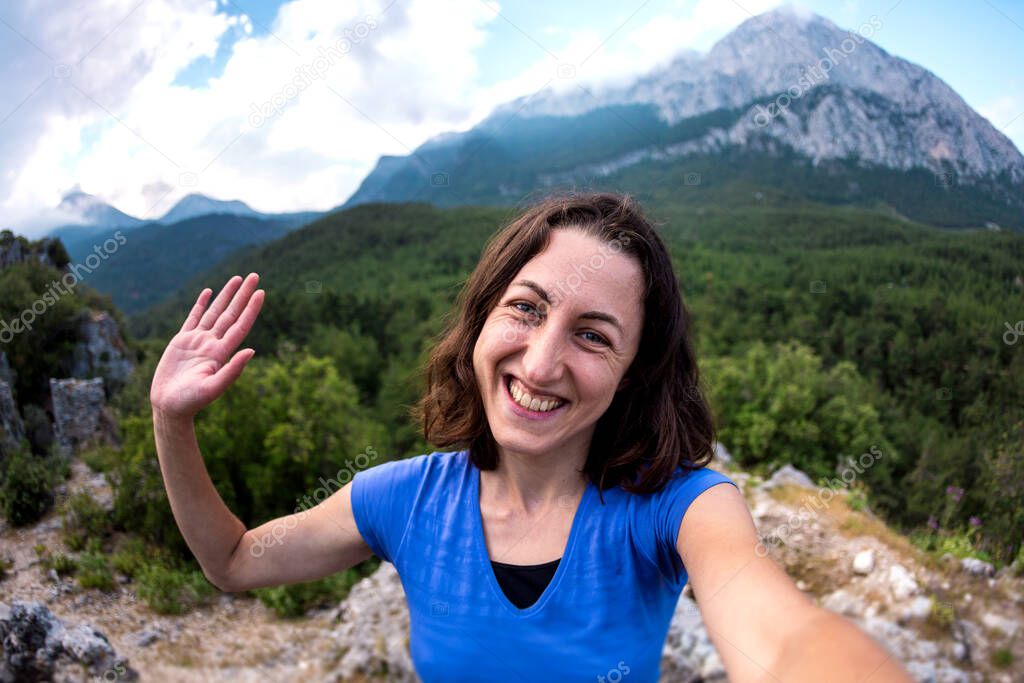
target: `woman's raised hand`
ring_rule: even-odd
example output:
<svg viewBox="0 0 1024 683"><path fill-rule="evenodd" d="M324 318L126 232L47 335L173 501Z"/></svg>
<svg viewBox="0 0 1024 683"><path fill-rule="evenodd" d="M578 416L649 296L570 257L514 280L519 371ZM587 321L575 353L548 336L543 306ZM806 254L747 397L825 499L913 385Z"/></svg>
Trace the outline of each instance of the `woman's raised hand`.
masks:
<svg viewBox="0 0 1024 683"><path fill-rule="evenodd" d="M228 280L208 310L206 305L213 290L207 288L200 293L193 308L177 334L169 342L155 370L150 393L151 407L166 416L189 419L220 396L240 375L255 351L249 347L233 353L251 328L263 303L265 292L256 288L260 276L251 273L243 280L238 274Z"/></svg>

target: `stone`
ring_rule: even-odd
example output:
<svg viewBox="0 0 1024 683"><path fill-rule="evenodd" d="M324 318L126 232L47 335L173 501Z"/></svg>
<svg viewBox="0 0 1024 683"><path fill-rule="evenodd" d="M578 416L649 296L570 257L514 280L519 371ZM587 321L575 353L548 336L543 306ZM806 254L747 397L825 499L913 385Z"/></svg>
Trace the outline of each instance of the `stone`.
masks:
<svg viewBox="0 0 1024 683"><path fill-rule="evenodd" d="M0 602L0 641L3 645L0 663L0 681L39 680L79 680L75 672L84 666L90 676L109 679L112 673L118 681L138 680L138 673L129 666L126 659L117 655L104 634L87 624L66 624L41 603L15 600L8 606Z"/></svg>
<svg viewBox="0 0 1024 683"><path fill-rule="evenodd" d="M853 571L858 574L862 575L866 575L871 573L874 567L874 555L873 550L868 549L858 553L854 558L853 563Z"/></svg>
<svg viewBox="0 0 1024 683"><path fill-rule="evenodd" d="M103 377L111 390L118 390L133 372L135 367L118 325L112 316L105 311L96 311L84 308L79 315L77 335L78 340L72 350L73 365L70 376L83 379Z"/></svg>
<svg viewBox="0 0 1024 683"><path fill-rule="evenodd" d="M812 489L817 487L813 481L803 472L788 463L773 473L769 480L762 484L761 488L766 490L783 485L793 485Z"/></svg>
<svg viewBox="0 0 1024 683"><path fill-rule="evenodd" d="M50 388L54 419L55 435L60 450L66 455L78 454L82 449L95 444L117 444L115 420L106 403L102 378L83 380L73 378L65 379L56 379L50 378Z"/></svg>
<svg viewBox="0 0 1024 683"><path fill-rule="evenodd" d="M888 579L894 598L901 601L914 595L918 592L919 588L917 583L913 576L906 568L899 564L895 564L890 567Z"/></svg>
<svg viewBox="0 0 1024 683"><path fill-rule="evenodd" d="M715 460L724 464L732 464L733 459L729 451L720 442L716 441L714 444L714 458Z"/></svg>
<svg viewBox="0 0 1024 683"><path fill-rule="evenodd" d="M7 381L0 379L0 462L9 457L21 448L23 440L26 436L24 424L13 397L11 386Z"/></svg>
<svg viewBox="0 0 1024 683"><path fill-rule="evenodd" d="M960 565L963 570L971 575L983 577L992 577L996 574L993 565L978 559L969 557L960 559Z"/></svg>
<svg viewBox="0 0 1024 683"><path fill-rule="evenodd" d="M981 621L984 626L990 629L1001 631L1011 638L1015 636L1020 627L1020 623L1014 620L990 612L982 615Z"/></svg>

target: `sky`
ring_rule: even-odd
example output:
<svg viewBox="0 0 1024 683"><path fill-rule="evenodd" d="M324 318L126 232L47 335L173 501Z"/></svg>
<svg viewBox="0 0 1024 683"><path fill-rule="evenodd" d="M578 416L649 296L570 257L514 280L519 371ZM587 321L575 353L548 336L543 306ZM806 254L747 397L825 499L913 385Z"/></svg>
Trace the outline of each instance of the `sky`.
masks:
<svg viewBox="0 0 1024 683"><path fill-rule="evenodd" d="M522 0L185 0L11 0L0 5L0 74L6 95L0 105L0 226L34 238L64 217L54 210L64 194L77 188L140 218L159 218L186 194L197 192L219 199L240 199L259 211L327 210L345 202L382 155L405 155L438 133L469 129L499 104L548 86L556 89L626 80L665 63L684 48L704 51L743 21L781 4L775 0L571 0L541 2ZM1020 148L1024 150L1024 0L831 0L807 0L795 4L852 31L875 17L882 23L871 39L887 51L933 71Z"/></svg>

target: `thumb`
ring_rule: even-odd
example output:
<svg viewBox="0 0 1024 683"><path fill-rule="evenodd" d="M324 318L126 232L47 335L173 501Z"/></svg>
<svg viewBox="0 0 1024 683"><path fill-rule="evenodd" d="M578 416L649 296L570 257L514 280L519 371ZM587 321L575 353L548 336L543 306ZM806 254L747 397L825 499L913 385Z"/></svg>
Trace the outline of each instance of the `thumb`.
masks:
<svg viewBox="0 0 1024 683"><path fill-rule="evenodd" d="M251 348L244 348L235 353L230 360L208 379L214 389L214 394L218 396L221 394L239 377L247 363L255 354L255 350Z"/></svg>

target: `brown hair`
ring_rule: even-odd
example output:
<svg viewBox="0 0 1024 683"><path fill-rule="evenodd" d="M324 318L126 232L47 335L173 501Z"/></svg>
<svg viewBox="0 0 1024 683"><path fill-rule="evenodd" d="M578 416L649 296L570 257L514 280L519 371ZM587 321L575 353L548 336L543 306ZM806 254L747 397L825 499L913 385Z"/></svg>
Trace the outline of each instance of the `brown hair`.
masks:
<svg viewBox="0 0 1024 683"><path fill-rule="evenodd" d="M640 262L645 278L643 331L637 353L625 375L627 380L597 423L584 470L599 491L617 485L632 493L654 493L662 488L677 468L698 469L712 460L714 436L713 416L701 389L690 329L690 320L667 250L638 204L630 196L610 193L569 194L546 197L515 218L489 240L478 263L457 297L455 310L423 369L426 391L412 410L427 440L439 447L469 448L471 461L482 471L497 468L498 449L488 426L472 363L473 349L486 319L519 270L546 247L553 228L577 228L609 244L616 243Z"/></svg>

